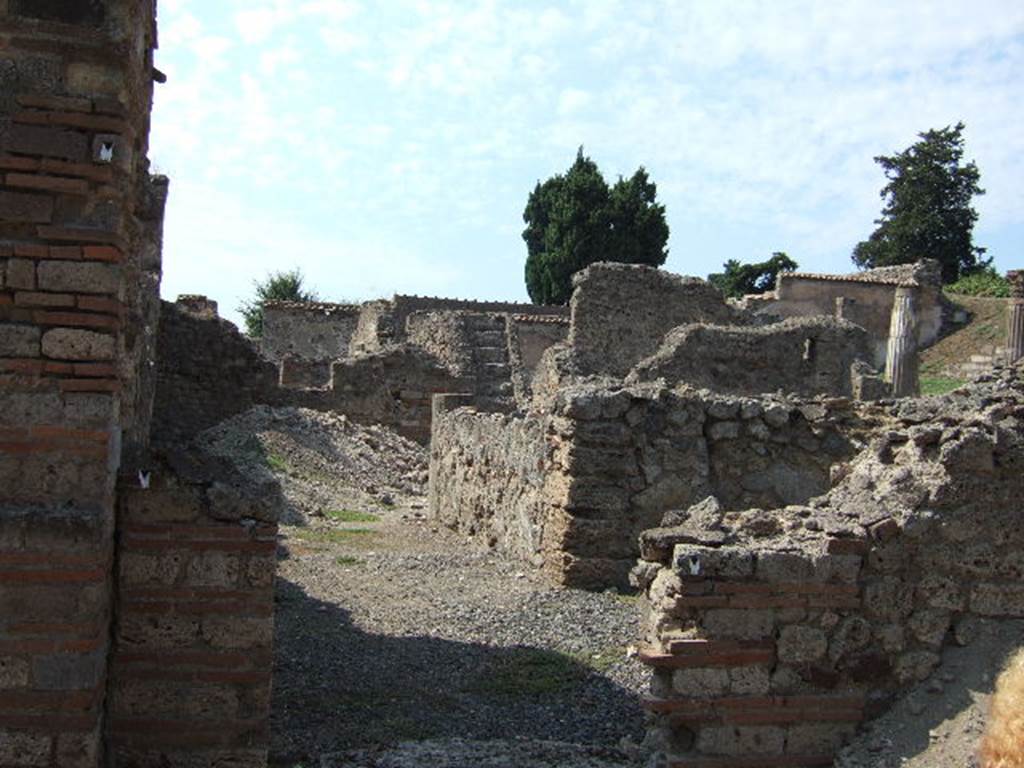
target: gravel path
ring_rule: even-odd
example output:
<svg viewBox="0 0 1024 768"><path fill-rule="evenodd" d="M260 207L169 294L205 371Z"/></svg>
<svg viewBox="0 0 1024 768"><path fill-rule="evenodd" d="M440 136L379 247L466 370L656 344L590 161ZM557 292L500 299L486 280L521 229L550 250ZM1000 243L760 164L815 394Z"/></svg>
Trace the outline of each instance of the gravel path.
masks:
<svg viewBox="0 0 1024 768"><path fill-rule="evenodd" d="M638 698L648 679L643 666L626 656L627 646L640 636L637 600L612 593L598 594L549 586L516 562L486 551L445 529L438 529L425 520L421 501L411 496L394 508L349 510L377 515L378 522L315 521L307 528L284 527L278 572L274 689L272 711L274 764L324 767L426 765L592 766L602 768L627 764L616 747L625 736L639 741L643 730ZM380 750L402 741L466 739L449 745L450 762L443 762L430 751L447 750L434 741L394 753Z"/></svg>

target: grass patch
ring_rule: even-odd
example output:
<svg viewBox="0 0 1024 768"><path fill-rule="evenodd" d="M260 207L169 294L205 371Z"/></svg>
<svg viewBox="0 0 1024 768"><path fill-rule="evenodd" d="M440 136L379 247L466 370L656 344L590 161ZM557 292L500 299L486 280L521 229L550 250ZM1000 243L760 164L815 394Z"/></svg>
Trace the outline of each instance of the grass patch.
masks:
<svg viewBox="0 0 1024 768"><path fill-rule="evenodd" d="M619 646L611 646L595 652L574 652L567 655L579 664L601 674L605 673L614 665L624 658L625 652L624 648Z"/></svg>
<svg viewBox="0 0 1024 768"><path fill-rule="evenodd" d="M330 519L339 522L349 522L372 523L379 522L380 518L375 514L343 509L338 510L329 510L325 512L325 516Z"/></svg>
<svg viewBox="0 0 1024 768"><path fill-rule="evenodd" d="M618 659L618 649L603 651L597 654L587 653L575 653L571 654L535 648L514 648L502 651L495 659L482 667L477 678L467 686L466 691L472 693L512 696L541 696L563 692L576 688L593 671L604 672Z"/></svg>
<svg viewBox="0 0 1024 768"><path fill-rule="evenodd" d="M361 528L341 529L299 528L294 531L294 536L303 541L323 543L355 543L368 540L376 536L378 532L371 529Z"/></svg>
<svg viewBox="0 0 1024 768"><path fill-rule="evenodd" d="M350 556L340 556L335 559L335 563L340 566L353 566L360 565L364 562L358 558Z"/></svg>
<svg viewBox="0 0 1024 768"><path fill-rule="evenodd" d="M638 605L644 596L642 593L619 593L617 592L613 594L616 601L629 605Z"/></svg>
<svg viewBox="0 0 1024 768"><path fill-rule="evenodd" d="M922 395L941 395L952 391L964 385L964 381L952 377L944 376L922 376L920 380L920 390Z"/></svg>
<svg viewBox="0 0 1024 768"><path fill-rule="evenodd" d="M272 453L268 453L265 457L265 461L268 467L275 471L282 472L288 472L288 465L286 460L279 455Z"/></svg>

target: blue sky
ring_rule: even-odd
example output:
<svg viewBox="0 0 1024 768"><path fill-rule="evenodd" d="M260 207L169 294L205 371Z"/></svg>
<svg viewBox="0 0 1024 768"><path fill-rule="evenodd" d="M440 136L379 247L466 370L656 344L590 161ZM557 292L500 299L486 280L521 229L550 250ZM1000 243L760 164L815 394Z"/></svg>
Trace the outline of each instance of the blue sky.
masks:
<svg viewBox="0 0 1024 768"><path fill-rule="evenodd" d="M884 177L872 157L906 148L920 131L965 121L968 159L977 160L986 194L975 202L981 216L974 236L1002 270L1024 266L1024 6L1019 2L858 2L571 0L561 3L316 0L160 0L160 47L156 63L170 78L157 90L151 146L154 167L172 178L165 233L163 296L201 292L219 301L222 315L237 320L236 306L270 270L298 267L325 301L364 300L397 292L524 301L522 211L533 184L569 167L581 143L610 181L645 165L667 210L671 272L705 276L731 257L750 262L784 250L807 271L851 272L850 251L874 229Z"/></svg>

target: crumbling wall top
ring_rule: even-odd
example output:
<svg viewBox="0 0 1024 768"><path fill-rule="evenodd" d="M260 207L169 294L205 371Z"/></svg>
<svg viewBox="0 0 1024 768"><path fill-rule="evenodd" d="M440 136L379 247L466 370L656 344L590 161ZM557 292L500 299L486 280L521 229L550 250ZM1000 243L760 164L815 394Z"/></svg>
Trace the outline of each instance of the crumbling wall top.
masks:
<svg viewBox="0 0 1024 768"><path fill-rule="evenodd" d="M698 278L680 276L647 266L597 262L575 275L568 343L572 347L575 363L582 374L603 373L623 377L640 360L652 354L659 348L666 333L673 328L688 323L707 323L731 325L742 321L740 314L727 305L717 288Z"/></svg>

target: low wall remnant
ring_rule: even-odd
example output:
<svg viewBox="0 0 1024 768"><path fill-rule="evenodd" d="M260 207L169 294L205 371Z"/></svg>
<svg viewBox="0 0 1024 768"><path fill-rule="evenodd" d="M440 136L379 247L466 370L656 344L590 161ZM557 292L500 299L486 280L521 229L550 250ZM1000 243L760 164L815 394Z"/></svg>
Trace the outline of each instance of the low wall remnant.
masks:
<svg viewBox="0 0 1024 768"><path fill-rule="evenodd" d="M1017 367L943 398L897 401L886 424L854 460L836 467L837 485L808 503L773 509L746 509L709 500L684 512L669 512L663 526L641 534L641 559L631 577L645 592L650 610L642 659L655 671L647 706L653 717L647 744L675 766L704 765L830 765L834 754L862 720L881 713L908 685L928 678L939 666L945 643L970 644L979 618L1024 617L1024 534L1019 524L1024 496L1024 369Z"/></svg>

